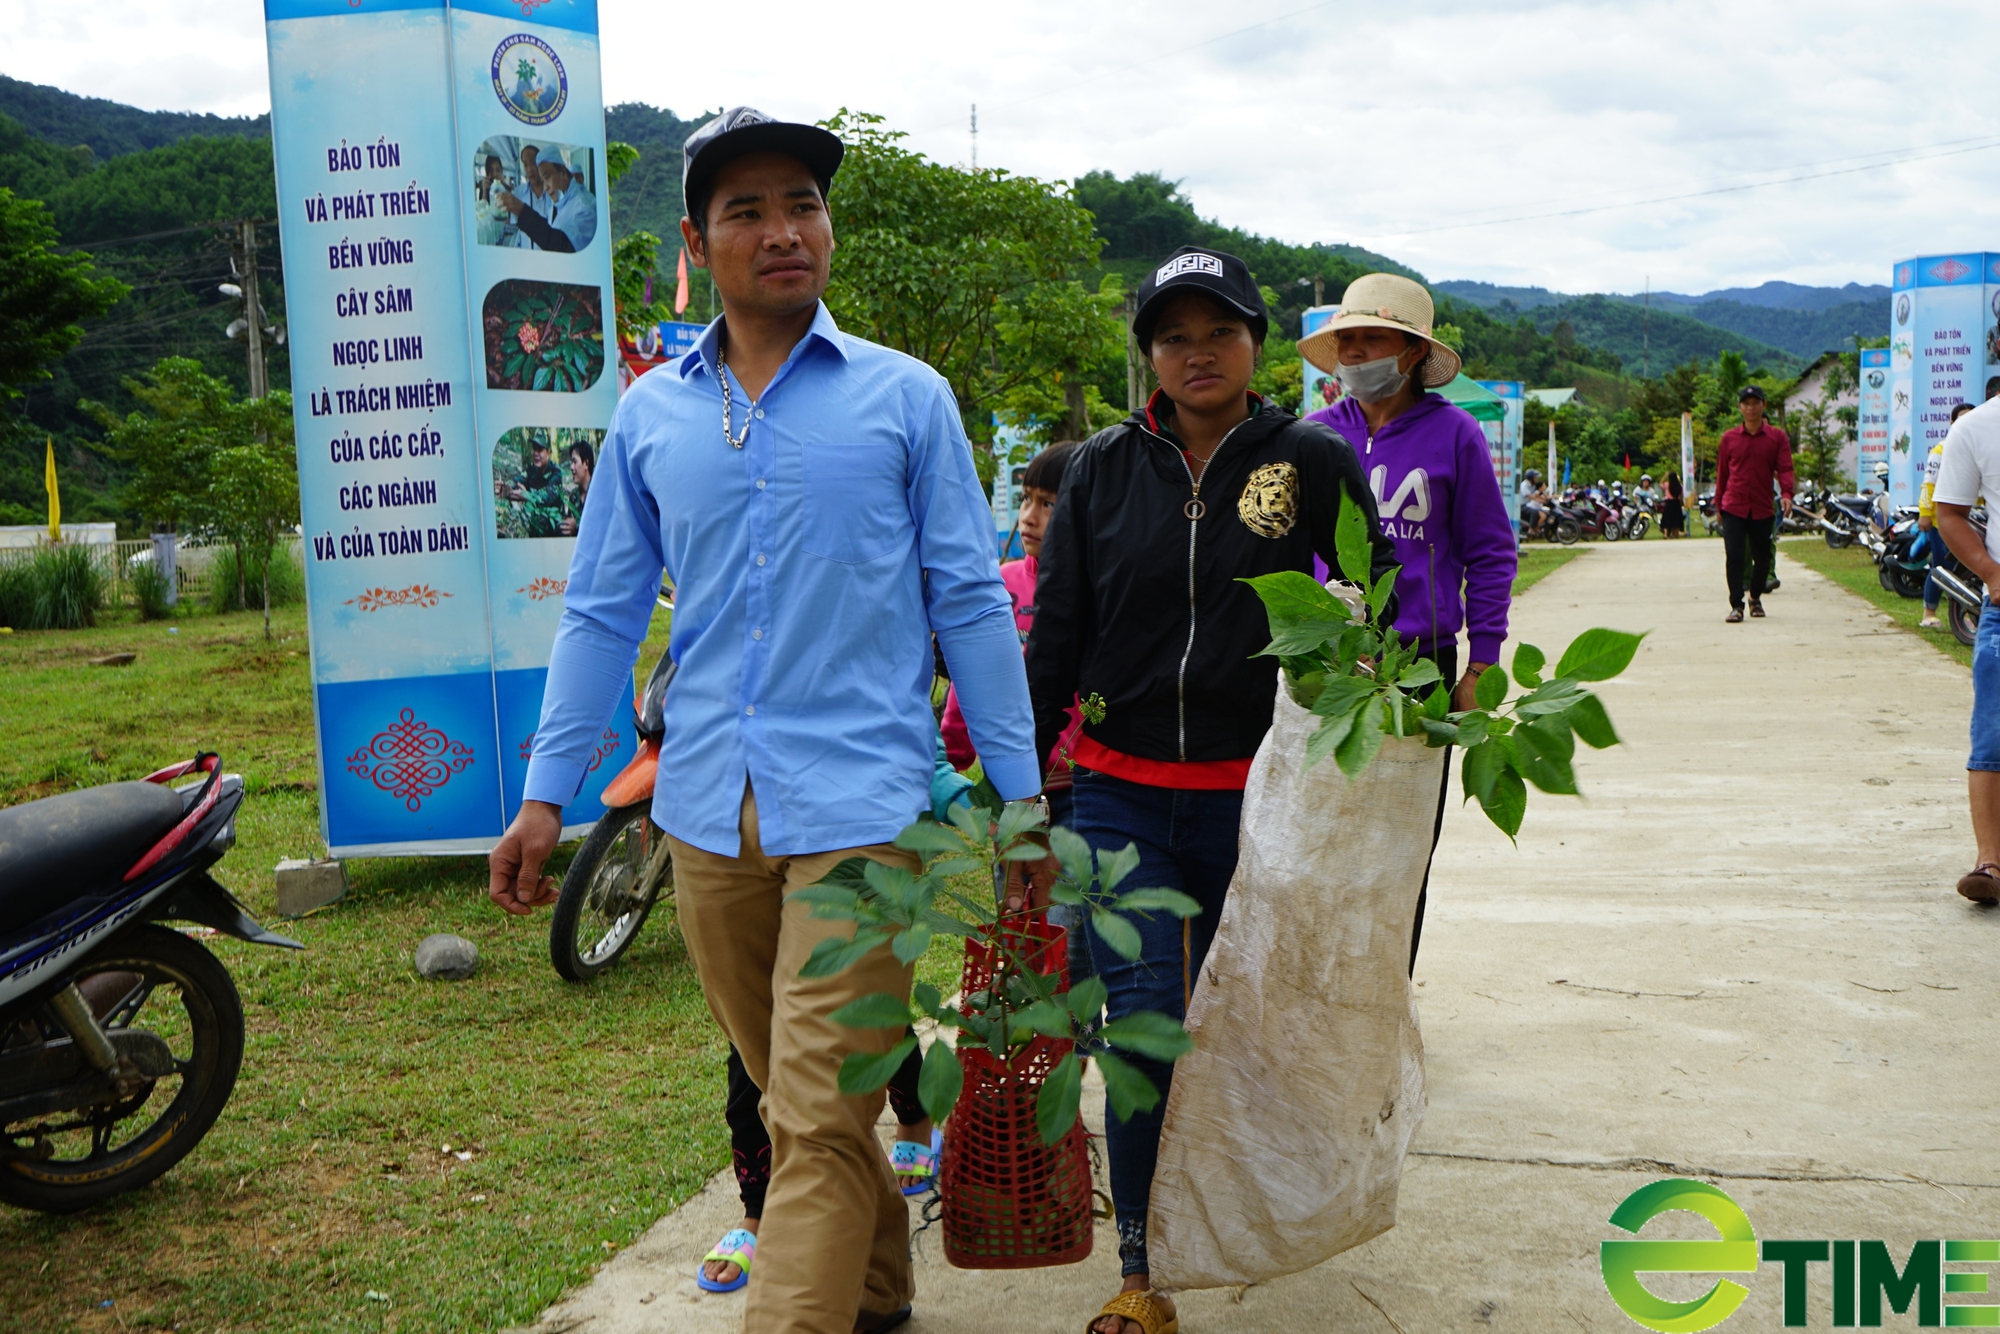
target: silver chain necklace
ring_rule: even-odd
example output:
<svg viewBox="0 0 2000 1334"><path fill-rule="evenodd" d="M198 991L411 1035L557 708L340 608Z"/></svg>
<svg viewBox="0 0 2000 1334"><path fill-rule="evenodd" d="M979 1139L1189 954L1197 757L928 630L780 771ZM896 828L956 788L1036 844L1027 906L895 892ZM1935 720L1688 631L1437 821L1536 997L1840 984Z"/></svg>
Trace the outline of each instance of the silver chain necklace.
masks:
<svg viewBox="0 0 2000 1334"><path fill-rule="evenodd" d="M743 448L751 425L751 416L746 412L746 420L740 433L732 434L733 401L726 364L726 348L718 346L718 363L723 403L723 427L725 440L731 447L739 450Z"/></svg>

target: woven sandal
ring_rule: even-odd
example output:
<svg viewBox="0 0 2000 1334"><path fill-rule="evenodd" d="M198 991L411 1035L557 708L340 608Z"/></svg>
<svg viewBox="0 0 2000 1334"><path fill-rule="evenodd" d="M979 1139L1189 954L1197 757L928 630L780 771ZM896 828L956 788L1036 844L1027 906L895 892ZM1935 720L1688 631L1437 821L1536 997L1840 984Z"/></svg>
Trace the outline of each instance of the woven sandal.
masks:
<svg viewBox="0 0 2000 1334"><path fill-rule="evenodd" d="M1178 1334L1179 1327L1177 1317L1168 1317L1161 1307L1157 1297L1149 1292L1122 1292L1108 1302L1086 1325L1086 1334L1095 1329L1097 1322L1107 1315L1113 1315L1138 1324L1144 1334Z"/></svg>
<svg viewBox="0 0 2000 1334"><path fill-rule="evenodd" d="M2000 865L1992 862L1982 862L1966 875L1960 878L1957 884L1958 893L1970 900L1984 904L2000 903Z"/></svg>
<svg viewBox="0 0 2000 1334"><path fill-rule="evenodd" d="M1739 623L1743 621L1744 614L1741 608L1732 608L1725 618L1725 623Z"/></svg>
<svg viewBox="0 0 2000 1334"><path fill-rule="evenodd" d="M696 1272L696 1282L702 1290L714 1293L729 1293L739 1290L747 1284L756 1249L757 1239L755 1234L741 1228L728 1231L712 1250L704 1257ZM740 1269L735 1279L727 1283L720 1283L708 1278L704 1272L706 1264L712 1261L721 1261L734 1264Z"/></svg>
<svg viewBox="0 0 2000 1334"><path fill-rule="evenodd" d="M915 1142L900 1140L893 1144L890 1154L890 1162L903 1195L910 1197L934 1189L942 1145L942 1132L934 1127L930 1147Z"/></svg>

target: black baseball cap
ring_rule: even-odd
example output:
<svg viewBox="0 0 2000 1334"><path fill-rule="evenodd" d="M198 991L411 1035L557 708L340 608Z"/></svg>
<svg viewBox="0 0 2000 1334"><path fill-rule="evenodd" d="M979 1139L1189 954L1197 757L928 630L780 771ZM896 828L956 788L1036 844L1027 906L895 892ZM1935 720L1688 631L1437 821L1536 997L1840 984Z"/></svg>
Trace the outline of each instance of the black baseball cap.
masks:
<svg viewBox="0 0 2000 1334"><path fill-rule="evenodd" d="M1745 399L1755 399L1759 401L1766 401L1766 393L1761 386L1754 384L1747 384L1739 390L1739 402Z"/></svg>
<svg viewBox="0 0 2000 1334"><path fill-rule="evenodd" d="M799 159L814 174L824 198L844 155L844 143L834 134L817 126L779 121L752 107L731 107L697 129L684 143L683 196L687 216L700 220L700 210L705 210L715 175L723 165L737 157L759 152L779 152Z"/></svg>
<svg viewBox="0 0 2000 1334"><path fill-rule="evenodd" d="M1142 351L1149 350L1153 328L1168 301L1191 289L1205 292L1248 319L1254 339L1263 342L1270 322L1263 298L1245 263L1235 255L1186 244L1145 277L1137 292L1138 302L1132 330Z"/></svg>

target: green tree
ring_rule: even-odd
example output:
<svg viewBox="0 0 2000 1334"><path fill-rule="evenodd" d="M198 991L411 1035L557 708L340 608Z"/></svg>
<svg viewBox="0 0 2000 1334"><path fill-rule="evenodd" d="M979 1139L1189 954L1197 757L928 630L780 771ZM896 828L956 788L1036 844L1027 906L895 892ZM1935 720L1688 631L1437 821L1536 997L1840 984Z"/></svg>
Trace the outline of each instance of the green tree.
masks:
<svg viewBox="0 0 2000 1334"><path fill-rule="evenodd" d="M648 296L648 283L656 273L658 252L663 242L658 235L640 228L617 239L611 248L617 332L625 339L636 342L646 328L673 317L669 298ZM607 180L617 200L616 186L642 157L641 151L628 143L613 141L607 144L606 160Z"/></svg>
<svg viewBox="0 0 2000 1334"><path fill-rule="evenodd" d="M238 606L246 603L246 570L254 565L259 571L265 639L270 640L270 567L282 536L300 521L298 478L293 444L290 395L281 391L262 399L233 405L234 442L217 449L208 463L208 486L198 502L198 530L230 543L237 555Z"/></svg>
<svg viewBox="0 0 2000 1334"><path fill-rule="evenodd" d="M1091 216L1063 186L995 169L968 171L934 162L904 148L878 116L843 110L825 124L847 143L847 155L830 201L838 243L826 303L845 329L923 360L942 374L953 390L984 481L994 477L993 415L1035 416L1038 429L1049 430L1055 417L1073 418L1080 389L1084 416L1097 410L1081 380L1086 370L1122 349L1124 332L1116 311L1123 289L1114 276L1093 291L1083 284L1101 249Z"/></svg>
<svg viewBox="0 0 2000 1334"><path fill-rule="evenodd" d="M55 225L41 201L16 197L12 191L0 186L0 397L17 398L26 384L49 376L49 365L66 355L84 336L80 321L104 314L127 292L124 284L96 272L88 254L57 254Z"/></svg>
<svg viewBox="0 0 2000 1334"><path fill-rule="evenodd" d="M172 357L162 360L142 377L127 377L123 386L143 407L121 417L103 404L86 399L81 405L106 429L105 452L129 468L124 500L154 531L182 531L194 522L208 490L213 459L219 449L242 443L237 420L242 407L230 386L188 358Z"/></svg>

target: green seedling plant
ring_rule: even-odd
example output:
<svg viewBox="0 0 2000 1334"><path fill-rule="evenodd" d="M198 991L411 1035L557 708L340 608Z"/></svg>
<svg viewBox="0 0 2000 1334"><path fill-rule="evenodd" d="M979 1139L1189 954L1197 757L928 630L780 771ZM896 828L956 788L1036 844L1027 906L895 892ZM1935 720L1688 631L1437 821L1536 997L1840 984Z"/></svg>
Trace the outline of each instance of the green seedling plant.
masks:
<svg viewBox="0 0 2000 1334"><path fill-rule="evenodd" d="M852 938L819 941L801 970L802 979L834 976L883 947L910 966L943 938L990 941L997 954L991 984L982 992L946 999L935 985L918 982L909 1001L879 991L848 1003L831 1016L846 1027L903 1029L921 1018L957 1032L957 1046L985 1048L1000 1064L1038 1035L1073 1040L1090 1031L1106 1001L1105 985L1093 976L1066 990L1060 975L1036 970L1032 947L1012 934L1023 914L1003 914L991 885L994 868L1056 855L1062 870L1050 897L1056 903L1086 908L1100 940L1128 961L1141 954L1141 935L1126 915L1189 917L1201 910L1192 898L1165 888L1119 890L1140 860L1134 844L1114 854L1096 854L1080 835L1060 826L1048 830L1029 803L1011 803L994 814L986 807L954 806L947 824L924 819L903 829L894 844L921 859L921 873L855 856L840 862L822 881L790 897L809 905L814 917L855 922ZM1150 1079L1119 1052L1171 1063L1193 1046L1180 1022L1155 1010L1121 1017L1095 1030L1099 1066L1113 1111L1121 1119L1156 1106L1162 1095ZM1056 1064L1036 1096L1037 1131L1044 1144L1055 1145L1078 1120L1083 1068L1073 1048ZM918 1093L927 1114L937 1122L949 1117L963 1089L963 1071L952 1045L936 1040L923 1057ZM850 1053L837 1076L841 1093L851 1096L882 1089L918 1042L907 1036L884 1054ZM962 887L973 872L980 873L976 889Z"/></svg>
<svg viewBox="0 0 2000 1334"><path fill-rule="evenodd" d="M1380 620L1394 586L1396 568L1371 581L1368 519L1360 507L1343 497L1336 534L1337 558L1350 595L1346 600L1305 573L1287 571L1246 579L1266 604L1273 639L1262 655L1277 656L1292 698L1322 720L1307 741L1307 768L1331 756L1351 781L1369 766L1387 737L1422 736L1431 748L1456 745L1463 749L1462 787L1512 840L1524 817L1529 783L1548 793L1577 794L1573 763L1576 739L1601 750L1620 741L1600 698L1582 685L1619 676L1632 661L1644 635L1601 628L1587 629L1564 650L1552 674L1545 675L1546 655L1525 642L1516 649L1511 674L1497 663L1479 675L1474 709L1453 710L1450 683L1442 680L1437 667ZM1525 692L1508 698L1514 684Z"/></svg>

